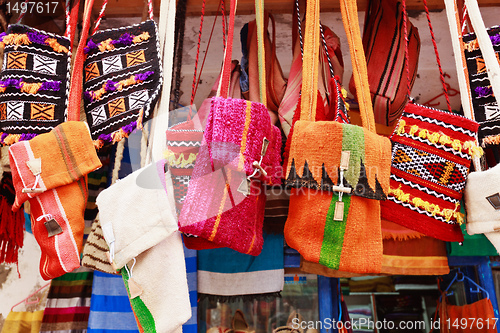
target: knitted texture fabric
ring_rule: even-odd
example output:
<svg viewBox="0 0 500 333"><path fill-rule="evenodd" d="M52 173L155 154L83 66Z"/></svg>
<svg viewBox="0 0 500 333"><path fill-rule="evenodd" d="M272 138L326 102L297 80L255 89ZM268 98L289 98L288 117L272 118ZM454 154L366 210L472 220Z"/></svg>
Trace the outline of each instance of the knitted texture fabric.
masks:
<svg viewBox="0 0 500 333"><path fill-rule="evenodd" d="M410 103L406 107L391 137L393 144L389 200L382 202L382 218L435 238L446 241L464 241L459 225L463 219L459 209L472 157L480 155L482 150L476 143L478 126L476 122L455 114Z"/></svg>
<svg viewBox="0 0 500 333"><path fill-rule="evenodd" d="M34 198L29 200L31 208L31 227L36 240L40 246L41 251L40 266L40 275L46 280L52 279L72 271L80 266L80 254L82 250L84 229L85 225L83 216L88 196L86 177L82 177L77 181L45 192ZM50 223L51 219L55 220L63 232L52 236L48 231L46 223Z"/></svg>
<svg viewBox="0 0 500 333"><path fill-rule="evenodd" d="M195 235L220 245L226 246L243 253L258 255L262 248L262 226L264 213L265 195L261 182L280 184L280 165L281 135L278 128L271 125L268 110L263 104L237 99L213 97L203 141L189 185L188 192L179 219L179 230L185 233ZM246 182L246 177L255 173L253 163L258 161L268 176L254 176L248 190L250 194L246 195L238 190L242 182ZM270 143L261 157L265 139Z"/></svg>
<svg viewBox="0 0 500 333"><path fill-rule="evenodd" d="M366 199L354 196L343 195L342 201L344 205L343 221L333 221L336 203L339 201L338 194L322 193L309 189L292 189L288 218L285 227L285 239L288 245L297 250L308 261L319 264L332 269L355 273L379 273L381 269L382 257L382 237L380 224L375 223L380 217L380 207L378 201Z"/></svg>
<svg viewBox="0 0 500 333"><path fill-rule="evenodd" d="M351 187L354 195L380 200L385 199L389 189L390 159L390 141L356 125L346 124L330 121L313 122L300 120L295 123L288 162L286 184L293 187L306 187L314 189L330 190L332 185L339 184L338 168L340 167L341 155L342 151L349 151L350 155L348 168L344 174L344 186Z"/></svg>
<svg viewBox="0 0 500 333"><path fill-rule="evenodd" d="M117 142L126 137L137 127L142 129L142 124L151 118L154 106L158 98L162 82L162 70L159 58L159 48L156 25L154 21L147 21L140 24L122 28L100 31L90 37L84 51L86 55L84 66L84 106L93 139L97 147L107 144Z"/></svg>
<svg viewBox="0 0 500 333"><path fill-rule="evenodd" d="M469 235L484 234L495 247L497 252L500 251L500 212L498 208L500 204L498 197L500 182L500 164L485 171L481 172L470 172L465 189L464 197L467 215L467 232Z"/></svg>
<svg viewBox="0 0 500 333"><path fill-rule="evenodd" d="M70 60L71 56L69 39L21 25L14 24L9 26L7 32L0 34L0 45L4 46L3 61L3 66L0 76L0 145L10 145L19 141L28 140L39 134L48 132L64 121L67 116L67 109L70 81Z"/></svg>
<svg viewBox="0 0 500 333"><path fill-rule="evenodd" d="M444 321L453 323L459 321L463 318L475 318L475 321L465 327L461 326L457 327L452 325L443 331L449 333L493 333L497 332L495 325L489 324L497 321L497 319L491 302L487 297L471 304L462 305L460 306L447 304L444 308L447 315L446 319L442 318L440 319ZM486 322L486 325L481 324Z"/></svg>
<svg viewBox="0 0 500 333"><path fill-rule="evenodd" d="M97 198L96 202L99 208L100 221L104 236L111 250L111 254L117 268L121 268L131 260L140 254L163 240L177 229L177 225L160 177L164 177L163 172L159 174L155 164L151 164L143 168L139 169L101 192Z"/></svg>
<svg viewBox="0 0 500 333"><path fill-rule="evenodd" d="M114 271L106 255L109 250L109 248L104 238L103 232L100 223L98 219L93 222L91 231L87 239L83 248L82 266L90 268L94 270L110 274L119 274L115 271Z"/></svg>
<svg viewBox="0 0 500 333"><path fill-rule="evenodd" d="M132 310L126 289L121 275L111 275L97 271L93 275L92 294L91 299L87 333L139 333L134 314Z"/></svg>
<svg viewBox="0 0 500 333"><path fill-rule="evenodd" d="M12 209L16 210L27 200L35 197L41 193L23 193L23 189L36 187L42 191L48 191L55 188L72 183L94 170L98 169L102 165L93 146L87 125L82 122L66 122L59 125L50 132L40 135L29 141L23 141L13 145L9 148L10 162L14 186L16 191L16 198ZM38 180L28 166L27 162L41 158L41 172Z"/></svg>
<svg viewBox="0 0 500 333"><path fill-rule="evenodd" d="M475 33L471 33L463 36L464 49L469 78L474 115L474 119L480 124L478 136L479 136L479 142L483 145L496 145L500 144L500 110L492 90L486 66ZM486 30L491 40L497 59L499 58L500 50L500 40L499 36L500 30L500 26L494 26Z"/></svg>
<svg viewBox="0 0 500 333"><path fill-rule="evenodd" d="M191 317L191 308L186 273L182 240L179 232L174 232L156 245L137 256L135 266L130 265L121 269L121 271L140 332L149 333L161 332L168 333L175 331ZM142 291L137 297L131 296L130 287L132 278L135 285L139 286Z"/></svg>

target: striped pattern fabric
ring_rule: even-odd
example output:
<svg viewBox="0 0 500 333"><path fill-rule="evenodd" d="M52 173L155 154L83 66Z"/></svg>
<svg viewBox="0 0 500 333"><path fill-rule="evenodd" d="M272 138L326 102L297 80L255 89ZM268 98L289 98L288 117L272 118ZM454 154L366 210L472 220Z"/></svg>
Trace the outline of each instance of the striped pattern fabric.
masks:
<svg viewBox="0 0 500 333"><path fill-rule="evenodd" d="M184 246L184 253L186 265L187 281L188 281L189 297L191 305L191 309L192 315L190 319L182 326L183 333L198 333L197 318L197 304L198 304L197 300L198 296L197 291L197 251L189 249Z"/></svg>
<svg viewBox="0 0 500 333"><path fill-rule="evenodd" d="M95 270L94 275L90 311L87 333L119 333L117 332L128 333L139 332L136 321L134 316L123 280L121 275L112 275Z"/></svg>
<svg viewBox="0 0 500 333"><path fill-rule="evenodd" d="M83 268L82 268L52 280L43 317L40 333L86 333L88 324L92 288L93 272Z"/></svg>
<svg viewBox="0 0 500 333"><path fill-rule="evenodd" d="M115 272L110 264L106 254L109 250L108 244L106 242L104 238L102 229L99 220L96 219L94 222L90 233L83 249L82 266L90 268L96 271L99 271L110 274L119 274Z"/></svg>
<svg viewBox="0 0 500 333"><path fill-rule="evenodd" d="M51 132L40 135L29 141L23 141L11 146L9 152L16 197L13 208L17 210L25 201L40 194L38 193L22 193L22 189L26 187L34 187L37 183L37 187L47 190L72 183L102 166L91 140L89 131L85 122L66 122L54 128ZM25 162L41 157L41 164L42 172L40 176L40 181L36 182L36 178Z"/></svg>
<svg viewBox="0 0 500 333"><path fill-rule="evenodd" d="M363 47L365 52L368 71L368 78L373 104L373 109L375 117L375 122L385 125L391 125L398 119L408 101L407 94L408 94L404 44L405 38L403 28L403 17L400 2L385 0L378 1L372 0L369 3L368 13L366 17L363 35ZM420 48L420 40L417 28L408 20L408 50L410 78L410 88L412 87L417 73ZM349 86L351 93L356 94L354 80L352 77Z"/></svg>

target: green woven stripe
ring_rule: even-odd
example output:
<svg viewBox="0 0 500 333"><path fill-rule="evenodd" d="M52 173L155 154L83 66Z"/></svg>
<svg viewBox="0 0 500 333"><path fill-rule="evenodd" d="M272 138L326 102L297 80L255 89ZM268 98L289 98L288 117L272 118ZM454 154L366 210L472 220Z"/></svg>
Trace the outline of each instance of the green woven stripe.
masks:
<svg viewBox="0 0 500 333"><path fill-rule="evenodd" d="M346 225L346 222L350 205L350 196L345 194L343 196L342 200L344 203L344 221L335 221L333 220L335 209L335 205L338 200L338 194L334 192L327 215L325 224L324 235L320 256L319 263L329 268L335 269L339 269L341 255Z"/></svg>
<svg viewBox="0 0 500 333"><path fill-rule="evenodd" d="M74 283L72 282L77 282L77 284L85 284L89 281L85 281L90 279L90 284L92 284L93 272L94 271L90 272L67 273L59 277L53 279L51 283L54 285L70 285Z"/></svg>
<svg viewBox="0 0 500 333"><path fill-rule="evenodd" d="M344 174L346 179L351 186L355 186L358 182L360 174L360 162L365 160L365 150L364 133L362 127L348 124L342 124L343 130L342 151L350 151L350 157L348 170Z"/></svg>
<svg viewBox="0 0 500 333"><path fill-rule="evenodd" d="M149 310L140 297L135 297L134 299L130 299L131 305L140 325L145 333L156 333L156 330L154 318ZM130 293L128 283L129 277L126 269L122 267L121 272L125 286L129 295Z"/></svg>

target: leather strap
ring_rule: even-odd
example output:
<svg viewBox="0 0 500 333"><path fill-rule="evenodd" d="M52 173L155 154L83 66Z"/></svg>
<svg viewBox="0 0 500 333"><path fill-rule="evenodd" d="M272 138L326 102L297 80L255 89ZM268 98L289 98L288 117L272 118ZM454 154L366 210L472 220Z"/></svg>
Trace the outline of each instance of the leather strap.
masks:
<svg viewBox="0 0 500 333"><path fill-rule="evenodd" d="M353 76L356 88L361 119L363 127L371 132L376 133L376 129L375 124L372 104L368 81L366 60L362 43L359 25L356 0L340 0L340 5L344 27L347 35L351 58L353 65Z"/></svg>
<svg viewBox="0 0 500 333"><path fill-rule="evenodd" d="M68 121L80 121L80 111L82 96L83 65L84 63L84 48L86 44L90 25L91 10L94 2L94 0L87 0L85 6L83 26L79 44L77 50L73 67L68 108Z"/></svg>

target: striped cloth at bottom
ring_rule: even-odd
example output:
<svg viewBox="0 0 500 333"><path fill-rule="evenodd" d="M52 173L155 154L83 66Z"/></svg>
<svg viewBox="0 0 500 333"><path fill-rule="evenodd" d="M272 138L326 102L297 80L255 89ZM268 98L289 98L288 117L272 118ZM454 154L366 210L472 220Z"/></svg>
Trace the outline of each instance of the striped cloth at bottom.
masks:
<svg viewBox="0 0 500 333"><path fill-rule="evenodd" d="M90 310L87 333L106 333L111 332L115 333L120 332L126 333L139 332L136 321L134 316L123 280L121 275L115 275L104 273L96 270L94 273Z"/></svg>
<svg viewBox="0 0 500 333"><path fill-rule="evenodd" d="M191 305L192 316L182 327L182 333L198 333L197 318L197 258L197 251L195 250L187 249L184 245L184 251L186 266L187 277L189 292L189 297Z"/></svg>
<svg viewBox="0 0 500 333"><path fill-rule="evenodd" d="M52 280L43 317L40 333L86 333L87 329L90 306L92 287L93 272L83 267L81 267L70 273L67 273L59 277Z"/></svg>

